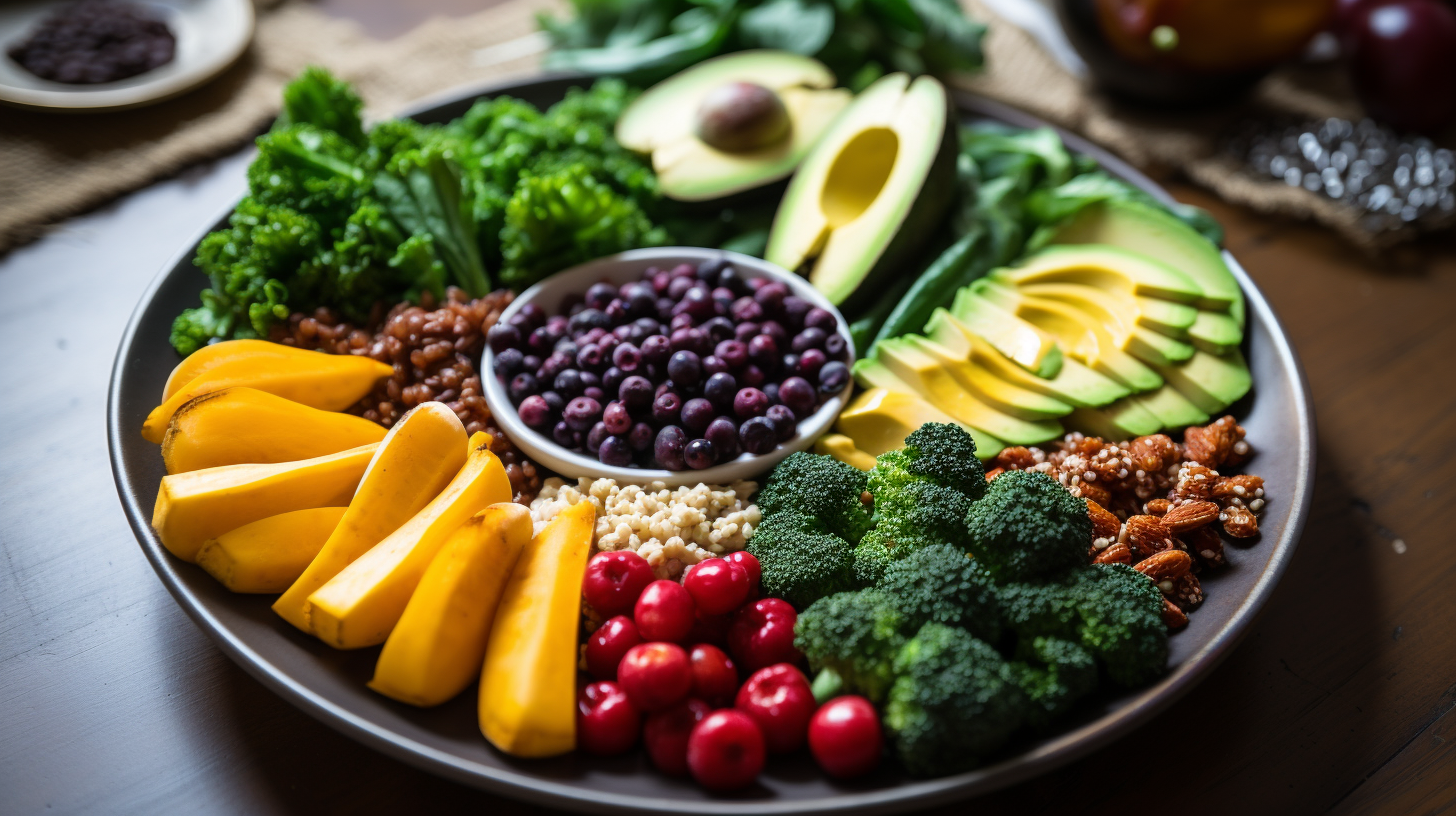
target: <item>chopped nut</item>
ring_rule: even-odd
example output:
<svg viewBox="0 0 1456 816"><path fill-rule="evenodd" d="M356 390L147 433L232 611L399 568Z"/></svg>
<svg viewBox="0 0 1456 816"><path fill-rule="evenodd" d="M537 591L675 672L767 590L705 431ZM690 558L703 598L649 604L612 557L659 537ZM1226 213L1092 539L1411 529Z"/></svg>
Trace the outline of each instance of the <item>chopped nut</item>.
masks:
<svg viewBox="0 0 1456 816"><path fill-rule="evenodd" d="M1202 561L1210 566L1221 566L1225 564L1224 547L1222 539L1215 528L1210 524L1184 532L1179 535L1180 540L1186 545L1188 550Z"/></svg>
<svg viewBox="0 0 1456 816"><path fill-rule="evenodd" d="M999 468L1013 470L1031 469L1037 464L1037 460L1031 450L1023 446L1012 446L1004 449L992 460Z"/></svg>
<svg viewBox="0 0 1456 816"><path fill-rule="evenodd" d="M1200 583L1197 577L1191 574L1186 574L1173 582L1172 599L1179 607L1185 611L1191 610L1201 604L1204 598Z"/></svg>
<svg viewBox="0 0 1456 816"><path fill-rule="evenodd" d="M1170 438L1162 433L1148 436L1138 437L1131 442L1130 447L1133 462L1138 468L1147 472L1161 472L1178 460L1178 447Z"/></svg>
<svg viewBox="0 0 1456 816"><path fill-rule="evenodd" d="M1225 416L1203 427L1190 427L1184 433L1184 454L1187 459L1212 469L1222 466L1233 451L1234 445L1242 439L1245 433L1232 416Z"/></svg>
<svg viewBox="0 0 1456 816"><path fill-rule="evenodd" d="M993 480L998 476L1005 472L1005 468L1000 467L996 467L986 473L985 477L987 481Z"/></svg>
<svg viewBox="0 0 1456 816"><path fill-rule="evenodd" d="M1254 513L1247 508L1240 506L1231 506L1224 510L1220 517L1225 533L1234 538L1249 538L1258 534L1258 523Z"/></svg>

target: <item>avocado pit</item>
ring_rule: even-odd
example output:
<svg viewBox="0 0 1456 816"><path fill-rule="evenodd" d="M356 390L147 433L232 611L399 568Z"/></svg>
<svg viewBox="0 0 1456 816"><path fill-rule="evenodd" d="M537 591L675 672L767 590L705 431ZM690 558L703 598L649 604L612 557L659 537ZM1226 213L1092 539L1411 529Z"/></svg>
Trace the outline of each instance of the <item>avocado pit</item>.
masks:
<svg viewBox="0 0 1456 816"><path fill-rule="evenodd" d="M790 117L782 99L774 91L754 83L738 81L718 86L704 95L697 112L696 133L699 139L711 147L727 152L744 152L758 149L778 143L788 136L790 129Z"/></svg>

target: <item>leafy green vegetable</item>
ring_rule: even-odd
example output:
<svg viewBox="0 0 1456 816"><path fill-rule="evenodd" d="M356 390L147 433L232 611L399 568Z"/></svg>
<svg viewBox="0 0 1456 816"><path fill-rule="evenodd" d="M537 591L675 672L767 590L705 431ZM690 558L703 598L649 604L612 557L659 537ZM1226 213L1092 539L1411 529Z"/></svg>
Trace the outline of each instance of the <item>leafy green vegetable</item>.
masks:
<svg viewBox="0 0 1456 816"><path fill-rule="evenodd" d="M477 241L471 187L463 183L460 168L439 148L426 148L399 153L391 162L387 171L376 175L374 182L375 190L392 218L414 236L429 236L456 284L473 296L481 296L490 291L491 283L483 266Z"/></svg>
<svg viewBox="0 0 1456 816"><path fill-rule="evenodd" d="M362 101L349 84L336 79L326 70L317 66L308 66L301 75L285 87L283 93L283 109L274 128L286 127L293 124L308 124L324 130L332 131L355 145L362 147L366 142L360 115Z"/></svg>

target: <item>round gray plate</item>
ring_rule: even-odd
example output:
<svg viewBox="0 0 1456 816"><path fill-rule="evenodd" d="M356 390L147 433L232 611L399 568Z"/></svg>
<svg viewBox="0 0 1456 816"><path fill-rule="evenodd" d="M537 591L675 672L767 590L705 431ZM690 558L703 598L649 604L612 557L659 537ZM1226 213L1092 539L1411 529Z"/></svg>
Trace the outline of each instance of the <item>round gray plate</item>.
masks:
<svg viewBox="0 0 1456 816"><path fill-rule="evenodd" d="M689 782L656 774L640 751L610 760L575 754L544 761L519 761L493 750L478 732L473 689L440 708L421 710L399 704L366 689L378 649L342 653L300 633L270 612L271 596L233 595L198 568L169 556L148 525L163 467L157 446L142 440L139 429L178 359L166 340L171 320L181 309L194 305L206 279L192 265L196 244L185 248L145 293L124 335L114 364L108 409L108 435L114 473L123 506L145 554L180 605L240 665L279 694L340 731L415 766L477 787L538 803L592 812L791 813L839 810L869 813L923 807L986 792L1045 772L1109 742L1152 717L1193 686L1232 650L1272 591L1293 551L1309 508L1314 461L1313 422L1305 380L1289 342L1267 302L1231 256L1226 256L1250 304L1245 349L1253 374L1254 391L1234 408L1258 454L1247 467L1267 480L1269 503L1261 521L1261 538L1229 548L1229 567L1206 578L1207 599L1184 631L1172 636L1169 673L1157 683L1137 692L1094 698L1056 734L1011 745L992 763L972 772L933 780L910 780L889 767L855 783L836 783L823 776L805 754L774 761L753 788L730 797L712 796ZM427 102L413 111L414 118L435 123L460 115L479 97L505 93L544 107L558 100L569 86L590 82L576 77L551 76L523 83L463 90ZM1108 170L1168 201L1168 195L1122 162L1073 135L1062 134L1070 146L1099 160ZM956 97L966 118L993 118L1023 127L1043 124L1028 115L970 96Z"/></svg>

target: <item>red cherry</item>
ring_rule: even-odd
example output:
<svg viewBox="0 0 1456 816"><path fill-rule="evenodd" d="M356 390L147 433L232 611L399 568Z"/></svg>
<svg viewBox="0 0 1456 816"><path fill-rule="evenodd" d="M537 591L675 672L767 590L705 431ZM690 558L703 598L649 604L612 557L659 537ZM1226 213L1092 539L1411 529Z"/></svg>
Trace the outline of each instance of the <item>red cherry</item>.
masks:
<svg viewBox="0 0 1456 816"><path fill-rule="evenodd" d="M712 709L709 704L701 700L690 698L673 707L647 716L643 729L643 741L649 755L656 767L664 773L675 776L686 776L689 772L687 756L689 738L695 726L710 714Z"/></svg>
<svg viewBox="0 0 1456 816"><path fill-rule="evenodd" d="M680 643L685 641L694 624L695 618L695 608L692 598L682 585L670 580L658 580L649 584L637 599L633 616L640 635L644 640Z"/></svg>
<svg viewBox="0 0 1456 816"><path fill-rule="evenodd" d="M683 585L691 596L697 608L708 614L725 614L735 610L746 600L750 587L749 573L743 567L721 558L715 558L697 564L685 577Z"/></svg>
<svg viewBox="0 0 1456 816"><path fill-rule="evenodd" d="M814 713L816 705L809 682L798 668L787 663L780 663L760 670L753 674L738 691L734 706L754 719L762 730L767 748L771 753L784 753L796 750L804 745L810 720Z"/></svg>
<svg viewBox="0 0 1456 816"><path fill-rule="evenodd" d="M761 565L757 558L749 552L740 550L727 554L724 559L741 567L747 572L753 587L757 588L761 579Z"/></svg>
<svg viewBox="0 0 1456 816"><path fill-rule="evenodd" d="M637 645L628 650L618 668L618 682L627 695L640 710L648 712L661 711L676 704L688 696L693 682L693 674L687 653L679 646L669 643L651 642Z"/></svg>
<svg viewBox="0 0 1456 816"><path fill-rule="evenodd" d="M855 695L836 697L819 708L811 720L808 732L810 750L823 770L832 777L846 779L866 774L878 766L883 750L883 737L879 718L873 706L866 698Z"/></svg>
<svg viewBox="0 0 1456 816"><path fill-rule="evenodd" d="M610 616L626 613L631 610L643 591L655 578L652 568L645 559L633 551L624 550L599 553L588 563L583 581L583 597L587 603L603 615Z"/></svg>
<svg viewBox="0 0 1456 816"><path fill-rule="evenodd" d="M729 650L742 669L753 671L779 662L798 663L802 656L793 644L796 613L791 605L778 598L764 598L745 606L736 613L728 633Z"/></svg>
<svg viewBox="0 0 1456 816"><path fill-rule="evenodd" d="M699 644L691 648L689 656L693 677L692 694L716 707L726 707L731 705L738 686L738 675L736 666L730 657L715 645Z"/></svg>
<svg viewBox="0 0 1456 816"><path fill-rule="evenodd" d="M687 763L693 777L701 786L714 791L730 791L751 785L763 767L765 755L764 738L758 727L750 717L736 710L727 709L712 712L695 726L688 740Z"/></svg>
<svg viewBox="0 0 1456 816"><path fill-rule="evenodd" d="M597 680L616 680L618 666L627 651L641 642L636 625L629 617L618 615L607 620L588 637L585 649L585 660L588 672Z"/></svg>
<svg viewBox="0 0 1456 816"><path fill-rule="evenodd" d="M641 714L618 684L606 681L589 683L579 692L577 719L577 744L582 750L599 755L613 755L623 753L635 745L641 729Z"/></svg>
<svg viewBox="0 0 1456 816"><path fill-rule="evenodd" d="M1381 0L1362 4L1355 10L1349 26L1350 60L1355 89L1368 114L1401 130L1437 133L1456 118L1456 9L1438 0Z"/></svg>

